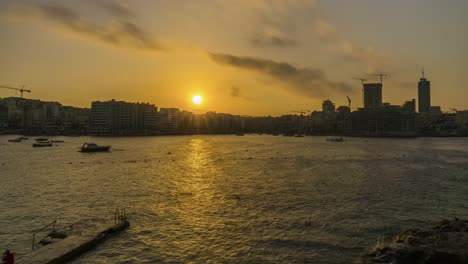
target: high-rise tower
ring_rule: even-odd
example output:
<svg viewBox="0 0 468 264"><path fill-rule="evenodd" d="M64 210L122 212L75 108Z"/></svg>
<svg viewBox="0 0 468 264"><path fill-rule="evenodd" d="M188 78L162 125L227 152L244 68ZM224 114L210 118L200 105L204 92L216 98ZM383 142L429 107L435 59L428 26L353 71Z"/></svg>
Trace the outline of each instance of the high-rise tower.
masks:
<svg viewBox="0 0 468 264"><path fill-rule="evenodd" d="M364 83L363 86L364 106L364 108L371 108L380 107L382 104L382 83Z"/></svg>
<svg viewBox="0 0 468 264"><path fill-rule="evenodd" d="M431 104L430 103L430 81L428 81L425 77L424 73L424 69L422 69L422 76L418 84L418 112L421 113L429 113Z"/></svg>

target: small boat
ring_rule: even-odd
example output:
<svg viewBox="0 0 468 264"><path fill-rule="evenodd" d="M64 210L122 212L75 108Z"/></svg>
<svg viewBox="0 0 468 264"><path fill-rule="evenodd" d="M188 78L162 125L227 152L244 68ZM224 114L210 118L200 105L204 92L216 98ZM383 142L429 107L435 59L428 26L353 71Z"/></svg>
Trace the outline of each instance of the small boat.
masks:
<svg viewBox="0 0 468 264"><path fill-rule="evenodd" d="M94 143L84 143L81 148L81 152L101 152L110 151L108 150L112 147L110 145L100 146Z"/></svg>
<svg viewBox="0 0 468 264"><path fill-rule="evenodd" d="M36 143L35 144L34 142L32 146L35 147L52 147L52 142L48 141L41 141Z"/></svg>
<svg viewBox="0 0 468 264"><path fill-rule="evenodd" d="M21 136L20 138L19 136L19 139L23 140L27 140L30 138L28 137Z"/></svg>
<svg viewBox="0 0 468 264"><path fill-rule="evenodd" d="M304 137L304 135L302 134L298 134L294 135L294 137Z"/></svg>
<svg viewBox="0 0 468 264"><path fill-rule="evenodd" d="M62 140L51 140L52 143L64 143L64 141Z"/></svg>
<svg viewBox="0 0 468 264"><path fill-rule="evenodd" d="M16 139L11 139L7 141L9 142L20 142L23 140L20 138L14 138Z"/></svg>
<svg viewBox="0 0 468 264"><path fill-rule="evenodd" d="M344 138L342 137L332 137L325 139L329 142L344 142Z"/></svg>
<svg viewBox="0 0 468 264"><path fill-rule="evenodd" d="M47 138L36 138L35 141L38 142L47 142L50 140Z"/></svg>

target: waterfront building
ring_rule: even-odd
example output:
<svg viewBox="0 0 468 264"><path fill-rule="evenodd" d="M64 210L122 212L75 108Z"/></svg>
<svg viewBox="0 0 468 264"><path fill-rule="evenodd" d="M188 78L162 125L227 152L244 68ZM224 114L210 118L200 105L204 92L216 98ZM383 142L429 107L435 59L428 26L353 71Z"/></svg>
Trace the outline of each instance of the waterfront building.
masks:
<svg viewBox="0 0 468 264"><path fill-rule="evenodd" d="M320 134L322 129L323 123L323 112L321 111L313 111L311 114L311 129L310 127L311 134L316 134L314 135Z"/></svg>
<svg viewBox="0 0 468 264"><path fill-rule="evenodd" d="M322 111L324 115L324 119L327 115L333 115L335 112L335 104L331 101L328 99L322 103Z"/></svg>
<svg viewBox="0 0 468 264"><path fill-rule="evenodd" d="M0 131L2 131L8 128L8 107L4 106L5 105L0 105Z"/></svg>
<svg viewBox="0 0 468 264"><path fill-rule="evenodd" d="M351 112L349 107L347 106L339 106L337 109L336 119L337 125L337 132L342 133L350 133L352 128L351 116Z"/></svg>
<svg viewBox="0 0 468 264"><path fill-rule="evenodd" d="M158 125L160 133L165 134L178 134L179 132L179 116L180 112L179 109L175 108L161 108L159 112L158 113Z"/></svg>
<svg viewBox="0 0 468 264"><path fill-rule="evenodd" d="M157 131L158 125L158 118L157 107L154 105L146 103L138 103L133 105L136 109L135 128L138 132L138 134L152 135Z"/></svg>
<svg viewBox="0 0 468 264"><path fill-rule="evenodd" d="M380 83L364 83L363 86L364 107L365 108L371 108L380 107L382 104L382 84Z"/></svg>
<svg viewBox="0 0 468 264"><path fill-rule="evenodd" d="M331 101L327 99L322 104L322 115L323 115L322 119L322 123L321 132L324 133L329 134L333 134L337 132L336 113L335 104Z"/></svg>
<svg viewBox="0 0 468 264"><path fill-rule="evenodd" d="M412 113L416 112L416 100L414 99L410 100L412 101L407 101L402 105L404 106L402 106L405 111L414 112Z"/></svg>
<svg viewBox="0 0 468 264"><path fill-rule="evenodd" d="M91 111L89 108L80 108L68 106L63 106L60 110L60 118L62 121L63 129L65 134L86 134L88 130L89 126Z"/></svg>
<svg viewBox="0 0 468 264"><path fill-rule="evenodd" d="M404 107L396 105L385 104L380 107L370 108L361 108L351 113L352 125L352 134L358 136L416 136L415 127L415 113L404 108Z"/></svg>
<svg viewBox="0 0 468 264"><path fill-rule="evenodd" d="M461 135L463 135L468 136L468 110L464 110L466 111L457 111L456 114L455 121L459 131Z"/></svg>
<svg viewBox="0 0 468 264"><path fill-rule="evenodd" d="M155 132L157 121L156 117L157 109L154 105L141 103L131 103L122 101L110 100L112 101L102 102L98 101L92 102L90 124L89 130L91 134L100 135L141 135L152 134Z"/></svg>
<svg viewBox="0 0 468 264"><path fill-rule="evenodd" d="M422 75L418 84L418 112L420 113L424 113L429 114L431 110L430 93L430 81L427 80L424 75L424 71L423 69L422 74Z"/></svg>

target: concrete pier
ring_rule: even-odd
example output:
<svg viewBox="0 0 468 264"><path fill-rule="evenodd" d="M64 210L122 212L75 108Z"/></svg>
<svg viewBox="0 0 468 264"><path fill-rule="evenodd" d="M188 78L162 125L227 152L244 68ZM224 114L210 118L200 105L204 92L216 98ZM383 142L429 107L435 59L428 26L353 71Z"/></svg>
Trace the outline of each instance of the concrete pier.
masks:
<svg viewBox="0 0 468 264"><path fill-rule="evenodd" d="M130 226L129 222L125 220L118 221L117 223L113 221L92 219L94 220L83 220L72 225L62 230L56 231L47 237L44 242L49 244L40 247L24 258L19 263L46 264L52 264L65 263L88 251L104 241L113 234L117 233L124 230Z"/></svg>

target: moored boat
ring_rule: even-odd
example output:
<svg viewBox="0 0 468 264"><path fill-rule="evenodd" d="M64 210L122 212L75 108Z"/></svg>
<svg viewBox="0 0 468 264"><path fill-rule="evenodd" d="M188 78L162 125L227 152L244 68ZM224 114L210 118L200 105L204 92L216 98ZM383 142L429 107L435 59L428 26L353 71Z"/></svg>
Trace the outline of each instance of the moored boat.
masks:
<svg viewBox="0 0 468 264"><path fill-rule="evenodd" d="M50 140L47 138L36 138L35 141L38 142L47 142Z"/></svg>
<svg viewBox="0 0 468 264"><path fill-rule="evenodd" d="M64 143L64 141L62 140L51 140L52 143Z"/></svg>
<svg viewBox="0 0 468 264"><path fill-rule="evenodd" d="M14 138L16 139L11 139L7 141L9 142L20 142L23 140L20 138Z"/></svg>
<svg viewBox="0 0 468 264"><path fill-rule="evenodd" d="M52 147L52 142L48 141L41 141L36 143L35 144L34 142L32 146L35 147Z"/></svg>
<svg viewBox="0 0 468 264"><path fill-rule="evenodd" d="M84 143L81 148L81 152L103 152L110 151L108 150L112 147L110 145L106 145L100 146L94 143Z"/></svg>
<svg viewBox="0 0 468 264"><path fill-rule="evenodd" d="M344 138L342 137L330 137L326 139L327 141L332 142L344 142Z"/></svg>

